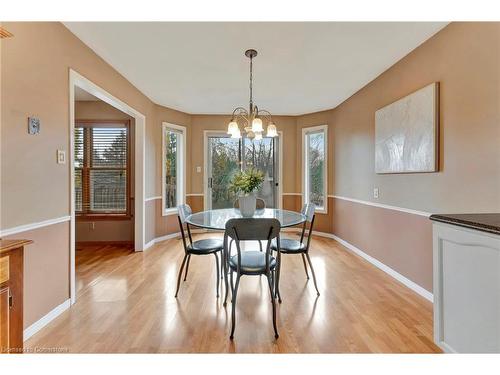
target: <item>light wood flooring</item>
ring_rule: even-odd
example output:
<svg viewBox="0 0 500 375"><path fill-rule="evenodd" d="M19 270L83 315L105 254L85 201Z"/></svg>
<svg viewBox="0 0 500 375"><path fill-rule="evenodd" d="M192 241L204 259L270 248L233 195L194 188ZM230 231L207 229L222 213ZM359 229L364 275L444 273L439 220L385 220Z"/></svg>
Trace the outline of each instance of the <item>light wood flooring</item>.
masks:
<svg viewBox="0 0 500 375"><path fill-rule="evenodd" d="M182 243L178 238L162 242L142 253L134 253L130 248L114 246L86 247L77 251L77 282L78 296L76 304L25 343L25 347L58 347L74 352L122 353L127 352L227 353L238 352L265 353L288 353L407 352L426 353L441 352L432 340L432 304L331 239L314 236L310 255L316 271L321 296L317 297L312 280L306 279L301 256L283 255L281 284L282 304L278 306L278 326L280 337L275 341L272 326L272 313L266 277L242 277L237 302L237 321L234 342L229 339L231 303L223 307L221 298L215 297L215 260L213 256L192 256L187 281L182 283L178 298L174 298L177 274L183 256ZM218 234L201 234L195 238L210 237Z"/></svg>

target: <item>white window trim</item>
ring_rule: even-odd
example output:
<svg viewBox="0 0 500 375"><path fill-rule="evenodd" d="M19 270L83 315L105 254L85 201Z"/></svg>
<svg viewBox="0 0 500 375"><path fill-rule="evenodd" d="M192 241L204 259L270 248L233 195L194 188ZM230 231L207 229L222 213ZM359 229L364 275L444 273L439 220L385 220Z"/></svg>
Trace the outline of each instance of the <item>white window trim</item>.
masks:
<svg viewBox="0 0 500 375"><path fill-rule="evenodd" d="M179 153L180 153L181 157L177 159L177 170L180 175L178 179L181 183L177 188L177 192L178 200L177 205L184 204L186 201L186 127L165 122L162 122L162 181L161 185L162 193L162 216L165 216L177 214L177 208L175 207L165 209L166 193L166 185L165 187L166 175L165 165L166 159L166 155L165 134L168 129L171 129L181 133L182 137Z"/></svg>
<svg viewBox="0 0 500 375"><path fill-rule="evenodd" d="M306 151L307 147L306 142L306 134L319 131L324 131L325 139L324 145L325 149L324 176L324 207L321 209L317 209L315 213L328 214L328 125L322 125L310 127L302 128L302 184L302 200L304 204L309 201L308 200L306 177L307 173L306 166Z"/></svg>

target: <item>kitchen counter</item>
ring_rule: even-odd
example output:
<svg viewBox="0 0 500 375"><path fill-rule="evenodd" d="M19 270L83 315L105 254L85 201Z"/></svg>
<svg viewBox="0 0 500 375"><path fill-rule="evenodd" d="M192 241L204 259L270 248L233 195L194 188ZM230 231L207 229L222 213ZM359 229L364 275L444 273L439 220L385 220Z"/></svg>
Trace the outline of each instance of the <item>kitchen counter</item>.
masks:
<svg viewBox="0 0 500 375"><path fill-rule="evenodd" d="M478 230L479 231L491 233L496 234L500 234L500 213L483 213L481 214L441 214L431 215L430 218L431 220Z"/></svg>

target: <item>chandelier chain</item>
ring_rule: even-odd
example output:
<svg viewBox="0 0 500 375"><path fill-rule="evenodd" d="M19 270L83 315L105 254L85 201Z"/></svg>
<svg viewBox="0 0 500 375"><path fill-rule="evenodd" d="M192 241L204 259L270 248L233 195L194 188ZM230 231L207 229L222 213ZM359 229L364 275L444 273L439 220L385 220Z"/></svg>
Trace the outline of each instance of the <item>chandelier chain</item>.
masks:
<svg viewBox="0 0 500 375"><path fill-rule="evenodd" d="M253 83L252 85L253 79L253 58L251 55L250 60L250 113L254 112L253 111Z"/></svg>

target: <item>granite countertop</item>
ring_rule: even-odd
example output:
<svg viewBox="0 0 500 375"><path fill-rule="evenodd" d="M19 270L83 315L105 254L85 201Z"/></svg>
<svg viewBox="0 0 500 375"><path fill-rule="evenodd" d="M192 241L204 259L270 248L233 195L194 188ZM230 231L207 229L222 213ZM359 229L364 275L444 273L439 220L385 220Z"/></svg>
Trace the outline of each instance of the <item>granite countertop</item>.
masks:
<svg viewBox="0 0 500 375"><path fill-rule="evenodd" d="M431 220L445 223L464 227L486 232L500 235L500 213L482 213L480 214L435 214L430 216Z"/></svg>

